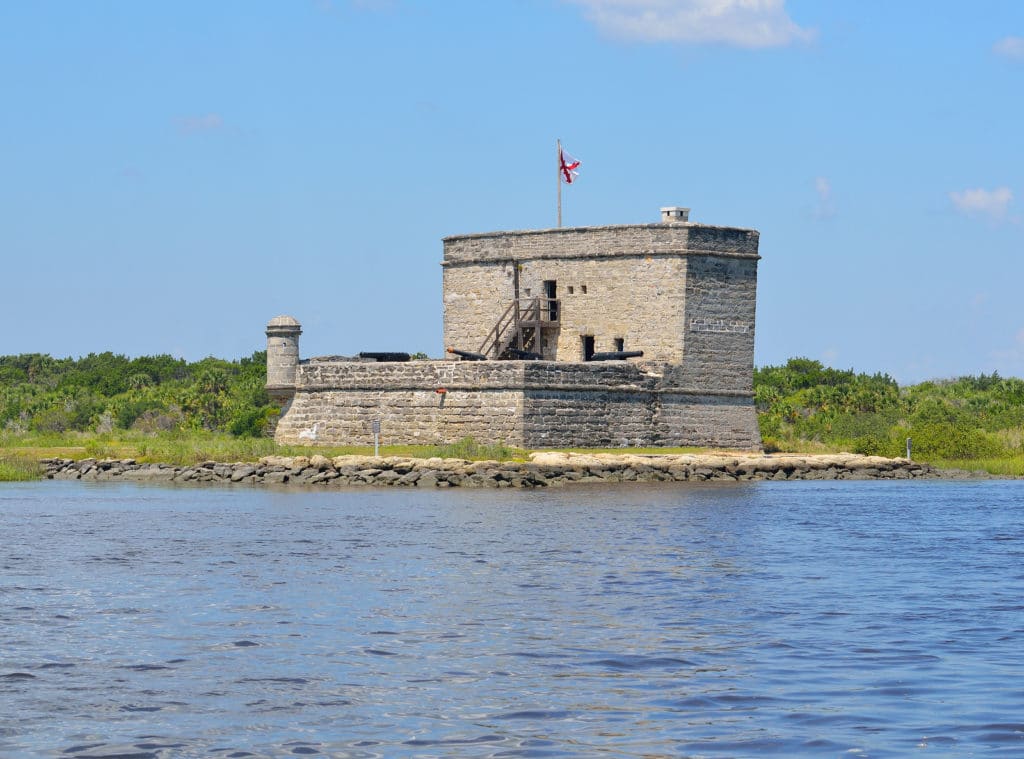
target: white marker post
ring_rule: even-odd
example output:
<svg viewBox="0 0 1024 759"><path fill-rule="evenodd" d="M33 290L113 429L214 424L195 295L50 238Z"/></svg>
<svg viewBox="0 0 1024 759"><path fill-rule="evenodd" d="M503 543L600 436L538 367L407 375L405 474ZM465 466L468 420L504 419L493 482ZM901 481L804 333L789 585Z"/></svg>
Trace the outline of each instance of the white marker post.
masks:
<svg viewBox="0 0 1024 759"><path fill-rule="evenodd" d="M908 437L906 440L906 456L907 460L911 460L912 448L912 438Z"/></svg>
<svg viewBox="0 0 1024 759"><path fill-rule="evenodd" d="M379 457L379 439L381 428L381 422L378 418L372 421L372 430L374 437L374 457Z"/></svg>

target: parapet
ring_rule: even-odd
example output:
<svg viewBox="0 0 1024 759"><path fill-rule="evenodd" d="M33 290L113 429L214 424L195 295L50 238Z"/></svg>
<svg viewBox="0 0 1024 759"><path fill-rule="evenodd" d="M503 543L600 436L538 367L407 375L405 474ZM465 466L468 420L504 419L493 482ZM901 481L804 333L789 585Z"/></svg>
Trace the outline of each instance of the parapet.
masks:
<svg viewBox="0 0 1024 759"><path fill-rule="evenodd" d="M659 256L689 256L696 255L758 259L759 232L749 229L701 224L689 221L690 208L672 206L661 208L661 221L656 223L575 227L493 232L450 236L443 238L444 250L443 267L512 260L589 259Z"/></svg>
<svg viewBox="0 0 1024 759"><path fill-rule="evenodd" d="M267 325L267 332L282 332L286 334L297 334L301 333L301 324L293 317L286 315L281 315L271 319Z"/></svg>

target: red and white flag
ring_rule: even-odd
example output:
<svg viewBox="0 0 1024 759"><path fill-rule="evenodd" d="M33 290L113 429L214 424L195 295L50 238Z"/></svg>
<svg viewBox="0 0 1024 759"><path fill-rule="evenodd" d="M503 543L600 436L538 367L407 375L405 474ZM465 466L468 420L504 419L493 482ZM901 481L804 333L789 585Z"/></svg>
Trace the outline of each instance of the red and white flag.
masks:
<svg viewBox="0 0 1024 759"><path fill-rule="evenodd" d="M573 183L579 172L575 170L580 166L581 162L560 148L560 169L561 179L567 184Z"/></svg>

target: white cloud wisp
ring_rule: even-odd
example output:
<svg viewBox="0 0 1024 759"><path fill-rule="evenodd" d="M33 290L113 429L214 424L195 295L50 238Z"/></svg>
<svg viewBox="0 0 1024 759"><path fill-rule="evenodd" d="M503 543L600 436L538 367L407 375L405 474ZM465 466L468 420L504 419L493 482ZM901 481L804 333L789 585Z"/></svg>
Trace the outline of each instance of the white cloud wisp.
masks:
<svg viewBox="0 0 1024 759"><path fill-rule="evenodd" d="M835 215L835 206L832 197L832 188L829 179L820 175L815 180L815 190L818 197L818 203L814 214L817 219L825 219L830 218Z"/></svg>
<svg viewBox="0 0 1024 759"><path fill-rule="evenodd" d="M1018 60L1024 60L1024 37L1014 36L1008 36L1001 39L994 44L992 49L996 54L1006 58Z"/></svg>
<svg viewBox="0 0 1024 759"><path fill-rule="evenodd" d="M565 0L584 7L585 17L605 33L613 37L642 42L715 43L747 48L778 47L813 39L816 31L801 27L790 19L785 9L785 0Z"/></svg>
<svg viewBox="0 0 1024 759"><path fill-rule="evenodd" d="M209 113L204 115L184 117L177 119L177 125L180 132L187 134L217 130L223 127L223 119L219 114L213 113Z"/></svg>
<svg viewBox="0 0 1024 759"><path fill-rule="evenodd" d="M966 215L986 217L994 221L1001 221L1006 218L1009 205L1013 198L1011 189L1004 186L989 190L981 188L967 189L960 192L950 192L949 197L957 211Z"/></svg>

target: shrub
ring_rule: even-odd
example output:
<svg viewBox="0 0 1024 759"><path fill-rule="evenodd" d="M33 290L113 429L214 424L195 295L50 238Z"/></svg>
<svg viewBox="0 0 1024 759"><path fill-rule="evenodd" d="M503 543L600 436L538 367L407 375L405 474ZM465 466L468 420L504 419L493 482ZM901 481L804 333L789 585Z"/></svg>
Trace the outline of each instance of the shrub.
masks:
<svg viewBox="0 0 1024 759"><path fill-rule="evenodd" d="M177 407L173 406L168 410L150 409L142 413L132 424L132 429L144 432L170 431L180 428L184 421L184 416Z"/></svg>
<svg viewBox="0 0 1024 759"><path fill-rule="evenodd" d="M33 416L31 422L31 428L36 431L43 432L64 432L72 427L72 417L69 411L62 408L48 408L40 411Z"/></svg>
<svg viewBox="0 0 1024 759"><path fill-rule="evenodd" d="M261 437L266 435L274 419L278 415L279 411L276 407L268 405L258 408L243 408L235 412L228 423L228 432L237 437Z"/></svg>
<svg viewBox="0 0 1024 759"><path fill-rule="evenodd" d="M999 456L1007 452L996 436L964 423L935 423L914 426L908 431L906 436L911 438L915 458L961 459L979 458Z"/></svg>
<svg viewBox="0 0 1024 759"><path fill-rule="evenodd" d="M878 456L893 458L905 455L905 440L900 441L889 433L874 435L867 435L856 438L853 443L852 448L853 452L863 455Z"/></svg>

